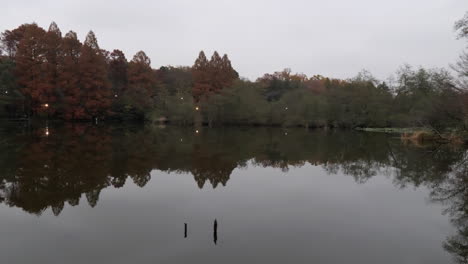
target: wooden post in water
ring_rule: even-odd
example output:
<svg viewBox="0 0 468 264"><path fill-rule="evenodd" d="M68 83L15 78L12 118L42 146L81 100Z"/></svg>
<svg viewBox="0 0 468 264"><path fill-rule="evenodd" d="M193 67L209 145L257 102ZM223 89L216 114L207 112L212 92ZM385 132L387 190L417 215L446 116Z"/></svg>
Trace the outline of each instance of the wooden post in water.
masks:
<svg viewBox="0 0 468 264"><path fill-rule="evenodd" d="M217 242L217 221L215 218L214 225L214 234L213 232L214 243L216 246Z"/></svg>

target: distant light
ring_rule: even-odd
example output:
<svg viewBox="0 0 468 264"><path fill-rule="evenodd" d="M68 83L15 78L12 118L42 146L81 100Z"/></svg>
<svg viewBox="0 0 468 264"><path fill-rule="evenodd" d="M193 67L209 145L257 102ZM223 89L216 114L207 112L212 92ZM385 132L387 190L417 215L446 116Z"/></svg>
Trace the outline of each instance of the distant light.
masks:
<svg viewBox="0 0 468 264"><path fill-rule="evenodd" d="M119 96L116 94L113 96L116 98Z"/></svg>
<svg viewBox="0 0 468 264"><path fill-rule="evenodd" d="M5 91L5 94L8 94L8 91Z"/></svg>
<svg viewBox="0 0 468 264"><path fill-rule="evenodd" d="M285 107L285 110L288 110L288 107Z"/></svg>
<svg viewBox="0 0 468 264"><path fill-rule="evenodd" d="M288 134L286 131L284 135L287 136Z"/></svg>
<svg viewBox="0 0 468 264"><path fill-rule="evenodd" d="M182 97L179 99L184 100L184 98Z"/></svg>
<svg viewBox="0 0 468 264"><path fill-rule="evenodd" d="M49 104L45 103L47 104L44 104L44 107L47 108L49 107Z"/></svg>
<svg viewBox="0 0 468 264"><path fill-rule="evenodd" d="M199 107L198 106L194 108L196 109L194 110L199 111Z"/></svg>
<svg viewBox="0 0 468 264"><path fill-rule="evenodd" d="M194 131L198 134L199 132L199 130Z"/></svg>
<svg viewBox="0 0 468 264"><path fill-rule="evenodd" d="M49 136L50 132L49 134L49 130L47 126L45 130L45 135L48 136Z"/></svg>
<svg viewBox="0 0 468 264"><path fill-rule="evenodd" d="M183 142L183 139L180 139L180 142Z"/></svg>

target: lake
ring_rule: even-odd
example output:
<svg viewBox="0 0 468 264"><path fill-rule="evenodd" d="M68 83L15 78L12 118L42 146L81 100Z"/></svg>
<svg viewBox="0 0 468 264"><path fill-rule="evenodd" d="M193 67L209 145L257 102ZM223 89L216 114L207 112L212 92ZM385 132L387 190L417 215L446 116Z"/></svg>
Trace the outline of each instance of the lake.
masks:
<svg viewBox="0 0 468 264"><path fill-rule="evenodd" d="M0 128L0 253L3 263L284 263L465 263L468 252L468 153L463 147L402 142L398 136L347 131L270 128L202 128L160 127L136 125L43 124L1 123Z"/></svg>

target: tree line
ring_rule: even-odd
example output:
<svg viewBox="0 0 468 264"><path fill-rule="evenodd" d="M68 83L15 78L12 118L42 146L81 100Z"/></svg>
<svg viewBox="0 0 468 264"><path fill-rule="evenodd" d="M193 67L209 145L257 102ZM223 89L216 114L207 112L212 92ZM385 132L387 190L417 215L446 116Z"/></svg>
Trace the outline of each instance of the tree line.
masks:
<svg viewBox="0 0 468 264"><path fill-rule="evenodd" d="M448 70L416 68L406 65L400 68L388 82L379 81L364 70L356 76L346 80L315 75L310 77L287 69L263 76L254 81L240 78L227 55L221 56L215 51L209 61L202 50L192 67L178 67L166 66L153 70L149 57L141 50L129 61L121 50L106 51L100 48L93 32L89 32L84 42L80 42L75 32L71 31L63 36L57 25L53 22L47 31L35 24L24 24L13 30L6 30L1 36L0 75L0 115L8 117L42 117L71 120L115 119L122 120L146 120L188 125L198 124L217 125L264 125L322 127L430 127L437 131L456 128L466 130L468 125L468 56L465 52L453 67L458 76L453 76ZM454 25L461 38L468 39L468 14Z"/></svg>

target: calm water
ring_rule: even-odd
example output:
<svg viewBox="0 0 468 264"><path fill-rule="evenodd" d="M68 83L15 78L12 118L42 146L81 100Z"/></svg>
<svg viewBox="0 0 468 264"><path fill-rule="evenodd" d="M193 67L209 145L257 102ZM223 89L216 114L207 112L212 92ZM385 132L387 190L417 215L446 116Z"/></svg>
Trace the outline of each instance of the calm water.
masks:
<svg viewBox="0 0 468 264"><path fill-rule="evenodd" d="M91 126L86 124L28 127L18 123L0 125L0 255L4 263L260 263L456 263L468 255L468 155L465 149L443 146L424 146L406 143L387 135L346 132L307 131L302 129L258 128L201 129L197 134L192 128L125 126Z"/></svg>

